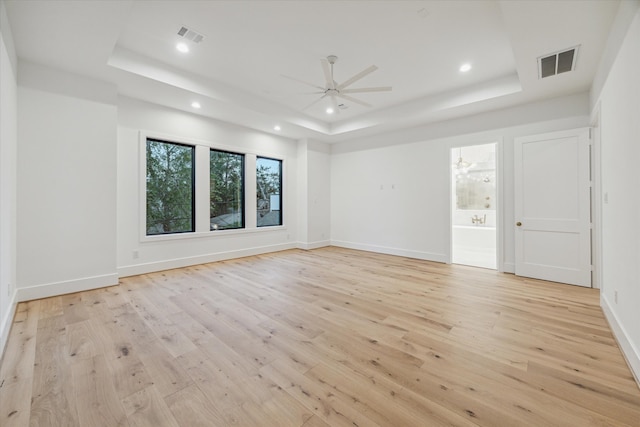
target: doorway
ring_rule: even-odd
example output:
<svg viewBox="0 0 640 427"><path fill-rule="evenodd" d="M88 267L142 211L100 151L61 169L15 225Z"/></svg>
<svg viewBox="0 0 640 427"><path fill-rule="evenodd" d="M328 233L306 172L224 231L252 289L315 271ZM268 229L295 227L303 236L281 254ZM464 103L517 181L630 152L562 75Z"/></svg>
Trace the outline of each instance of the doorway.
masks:
<svg viewBox="0 0 640 427"><path fill-rule="evenodd" d="M497 220L496 216L497 204L496 143L457 147L451 148L451 199L452 203L451 232L452 263L491 269L497 269L497 235L496 230Z"/></svg>

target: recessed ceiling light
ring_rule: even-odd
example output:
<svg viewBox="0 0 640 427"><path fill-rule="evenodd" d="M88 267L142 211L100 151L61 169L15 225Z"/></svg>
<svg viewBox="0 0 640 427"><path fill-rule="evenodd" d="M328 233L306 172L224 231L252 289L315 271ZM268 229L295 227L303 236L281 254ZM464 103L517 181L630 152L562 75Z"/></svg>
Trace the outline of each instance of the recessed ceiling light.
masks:
<svg viewBox="0 0 640 427"><path fill-rule="evenodd" d="M200 103L198 102L193 102L191 105L192 107L196 109L200 109L201 107Z"/></svg>
<svg viewBox="0 0 640 427"><path fill-rule="evenodd" d="M334 109L330 107L329 106L326 110L327 115L328 114L332 114L334 113Z"/></svg>
<svg viewBox="0 0 640 427"><path fill-rule="evenodd" d="M176 49L181 52L184 53L190 52L189 51L189 47L184 43L179 43L176 45Z"/></svg>
<svg viewBox="0 0 640 427"><path fill-rule="evenodd" d="M464 64L459 68L460 72L467 72L471 70L471 64L467 63Z"/></svg>
<svg viewBox="0 0 640 427"><path fill-rule="evenodd" d="M275 131L280 131L281 129L282 128L278 125L275 125L274 128Z"/></svg>

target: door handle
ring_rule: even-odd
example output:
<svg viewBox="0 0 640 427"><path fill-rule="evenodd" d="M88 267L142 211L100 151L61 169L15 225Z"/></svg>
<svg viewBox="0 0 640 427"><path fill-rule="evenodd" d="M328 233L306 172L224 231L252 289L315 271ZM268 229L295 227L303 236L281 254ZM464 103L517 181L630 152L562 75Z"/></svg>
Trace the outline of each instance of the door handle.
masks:
<svg viewBox="0 0 640 427"><path fill-rule="evenodd" d="M519 220L516 224L519 228L522 224Z"/></svg>

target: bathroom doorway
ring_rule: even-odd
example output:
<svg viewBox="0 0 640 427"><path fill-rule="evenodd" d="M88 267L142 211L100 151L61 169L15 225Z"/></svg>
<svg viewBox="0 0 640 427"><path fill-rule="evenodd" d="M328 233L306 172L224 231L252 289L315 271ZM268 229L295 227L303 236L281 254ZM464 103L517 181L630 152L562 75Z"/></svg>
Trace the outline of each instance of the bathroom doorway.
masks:
<svg viewBox="0 0 640 427"><path fill-rule="evenodd" d="M496 210L497 206L496 143L457 147L451 148L451 196L452 206L451 231L452 263L492 269L497 269Z"/></svg>

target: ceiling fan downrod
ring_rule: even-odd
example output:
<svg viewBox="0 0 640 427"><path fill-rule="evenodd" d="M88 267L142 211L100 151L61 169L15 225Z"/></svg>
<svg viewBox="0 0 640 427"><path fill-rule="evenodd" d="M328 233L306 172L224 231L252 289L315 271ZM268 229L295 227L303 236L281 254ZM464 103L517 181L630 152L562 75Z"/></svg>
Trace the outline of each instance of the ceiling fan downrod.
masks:
<svg viewBox="0 0 640 427"><path fill-rule="evenodd" d="M333 67L336 62L338 59L338 57L334 55L330 55L328 56L327 57L327 61L329 62L331 71L331 78L334 83L335 86L336 84L334 77L334 72Z"/></svg>

